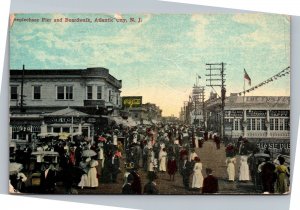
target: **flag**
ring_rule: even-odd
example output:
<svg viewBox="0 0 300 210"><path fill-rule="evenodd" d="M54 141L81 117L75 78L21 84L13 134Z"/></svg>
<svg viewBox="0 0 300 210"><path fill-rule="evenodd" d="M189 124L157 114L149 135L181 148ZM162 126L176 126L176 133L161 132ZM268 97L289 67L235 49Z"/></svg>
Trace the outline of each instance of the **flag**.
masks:
<svg viewBox="0 0 300 210"><path fill-rule="evenodd" d="M245 69L244 70L244 79L248 80L249 85L251 86L251 79L247 73Z"/></svg>

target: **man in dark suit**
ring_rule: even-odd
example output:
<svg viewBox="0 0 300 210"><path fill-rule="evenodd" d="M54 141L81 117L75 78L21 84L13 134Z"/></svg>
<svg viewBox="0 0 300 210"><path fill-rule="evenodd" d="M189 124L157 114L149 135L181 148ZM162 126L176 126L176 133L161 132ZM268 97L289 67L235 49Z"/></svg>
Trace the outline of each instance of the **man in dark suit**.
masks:
<svg viewBox="0 0 300 210"><path fill-rule="evenodd" d="M180 172L182 176L183 180L183 184L186 190L189 190L189 179L192 169L192 165L190 161L188 161L187 155L184 155L182 158L182 160L180 166Z"/></svg>
<svg viewBox="0 0 300 210"><path fill-rule="evenodd" d="M218 182L217 178L215 178L212 174L212 169L208 168L206 168L207 177L204 179L203 184L202 193L217 193L218 191Z"/></svg>
<svg viewBox="0 0 300 210"><path fill-rule="evenodd" d="M131 169L130 175L132 175L133 179L133 181L131 185L132 185L132 190L134 193L132 194L142 194L142 188L140 175L138 173L136 166L135 167L132 171Z"/></svg>
<svg viewBox="0 0 300 210"><path fill-rule="evenodd" d="M275 165L271 162L269 157L267 158L266 158L265 162L264 162L258 166L258 171L261 171L261 178L262 182L263 192L274 193L274 186L277 176L275 172Z"/></svg>
<svg viewBox="0 0 300 210"><path fill-rule="evenodd" d="M155 182L154 181L156 178L157 180L157 175L154 173L156 172L150 171L147 176L148 176L148 181L149 179L148 183L144 186L144 189L143 193L148 195L152 195L159 194L159 191Z"/></svg>
<svg viewBox="0 0 300 210"><path fill-rule="evenodd" d="M42 193L54 193L55 189L55 185L56 179L55 170L53 168L54 166L47 162L45 162L45 171L44 169L41 173L41 181L40 188Z"/></svg>
<svg viewBox="0 0 300 210"><path fill-rule="evenodd" d="M127 178L127 183L123 186L122 190L122 194L135 194L132 188L132 184L134 180L134 178L130 173Z"/></svg>

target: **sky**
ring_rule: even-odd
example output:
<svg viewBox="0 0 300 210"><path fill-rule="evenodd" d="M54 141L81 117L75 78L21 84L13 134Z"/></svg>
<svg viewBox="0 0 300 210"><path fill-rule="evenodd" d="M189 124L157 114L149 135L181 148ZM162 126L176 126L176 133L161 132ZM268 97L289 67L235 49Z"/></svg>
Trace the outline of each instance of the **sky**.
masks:
<svg viewBox="0 0 300 210"><path fill-rule="evenodd" d="M110 74L121 80L123 85L121 96L143 96L143 103L156 103L163 111L163 116L178 116L181 108L188 99L198 74L201 78L199 84L205 86L205 94L207 99L211 91L221 92L219 88L213 89L207 85L207 79L206 63L226 63L225 73L227 94L243 91L244 83L244 68L251 79L252 86L246 85L246 90L276 74L290 65L290 16L257 13L253 14L112 14L14 14L14 19L10 29L10 69L22 69L23 64L29 69L72 69L94 67L103 67L109 69ZM249 96L290 96L290 79L288 75L247 94ZM64 22L65 18L90 18L91 22ZM112 18L114 22L95 22L95 18ZM39 22L31 22L19 21L23 18L39 19ZM42 22L42 18L49 18L52 22ZM120 18L128 20L126 22L116 22ZM54 22L54 20L62 18L63 22ZM130 22L130 18L134 18L135 22Z"/></svg>

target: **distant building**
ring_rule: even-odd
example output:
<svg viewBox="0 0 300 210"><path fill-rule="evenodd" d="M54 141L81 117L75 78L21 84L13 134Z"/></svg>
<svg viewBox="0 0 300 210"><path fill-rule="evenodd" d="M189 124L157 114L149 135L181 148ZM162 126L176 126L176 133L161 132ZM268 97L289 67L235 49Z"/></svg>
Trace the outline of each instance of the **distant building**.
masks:
<svg viewBox="0 0 300 210"><path fill-rule="evenodd" d="M55 132L81 133L85 136L92 137L105 123L107 116L117 112L121 108L120 94L122 85L122 81L117 79L109 74L109 70L104 68L89 68L85 69L63 69L47 70L43 69L29 70L10 70L10 138L15 139L25 139L29 140L40 133Z"/></svg>
<svg viewBox="0 0 300 210"><path fill-rule="evenodd" d="M122 98L122 107L121 116L122 114L124 118L130 117L135 121L138 123L145 124L152 124L161 121L162 114L162 110L155 104L151 103L147 103L143 104L142 101L142 96L125 96L123 97Z"/></svg>

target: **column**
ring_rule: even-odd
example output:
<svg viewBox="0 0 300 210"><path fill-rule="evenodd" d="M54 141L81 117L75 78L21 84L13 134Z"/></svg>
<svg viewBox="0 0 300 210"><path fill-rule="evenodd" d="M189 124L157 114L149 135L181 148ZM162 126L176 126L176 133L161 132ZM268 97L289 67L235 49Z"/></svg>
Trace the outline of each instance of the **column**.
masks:
<svg viewBox="0 0 300 210"><path fill-rule="evenodd" d="M270 119L269 110L267 110L267 119L265 120L267 120L266 124L267 130L267 137L270 137Z"/></svg>
<svg viewBox="0 0 300 210"><path fill-rule="evenodd" d="M247 120L246 109L244 109L243 112L243 121L242 126L243 124L243 129L244 137L247 137Z"/></svg>

